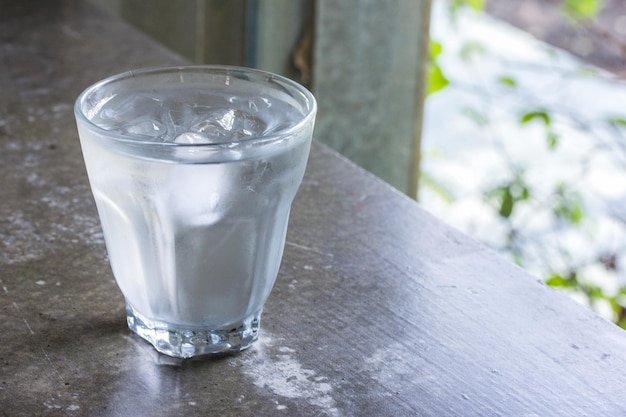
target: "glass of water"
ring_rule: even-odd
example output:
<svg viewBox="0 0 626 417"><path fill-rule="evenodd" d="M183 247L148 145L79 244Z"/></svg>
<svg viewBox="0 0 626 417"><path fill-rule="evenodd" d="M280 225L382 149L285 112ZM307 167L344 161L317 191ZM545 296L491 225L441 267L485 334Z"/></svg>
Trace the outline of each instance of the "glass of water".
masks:
<svg viewBox="0 0 626 417"><path fill-rule="evenodd" d="M101 222L113 274L126 300L127 321L131 330L151 343L159 352L178 357L242 350L250 346L258 337L261 312L276 279L283 251L291 203L301 182L308 157L317 104L311 93L295 82L271 73L244 68L213 66L190 66L142 69L113 76L88 87L76 100L75 113L85 163Z"/></svg>

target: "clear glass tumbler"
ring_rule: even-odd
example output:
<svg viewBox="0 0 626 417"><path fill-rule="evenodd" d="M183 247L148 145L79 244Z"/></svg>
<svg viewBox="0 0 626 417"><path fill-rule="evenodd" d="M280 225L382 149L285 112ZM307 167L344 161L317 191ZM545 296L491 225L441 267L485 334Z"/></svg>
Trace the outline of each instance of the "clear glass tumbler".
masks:
<svg viewBox="0 0 626 417"><path fill-rule="evenodd" d="M149 342L161 352L178 358L246 349L257 339L262 309L276 279L283 251L291 203L302 180L309 152L316 110L315 98L304 87L281 76L253 69L215 66L190 66L142 69L113 76L88 87L76 100L75 113L81 145L91 187L100 217L113 274L126 300L127 318L130 329Z"/></svg>

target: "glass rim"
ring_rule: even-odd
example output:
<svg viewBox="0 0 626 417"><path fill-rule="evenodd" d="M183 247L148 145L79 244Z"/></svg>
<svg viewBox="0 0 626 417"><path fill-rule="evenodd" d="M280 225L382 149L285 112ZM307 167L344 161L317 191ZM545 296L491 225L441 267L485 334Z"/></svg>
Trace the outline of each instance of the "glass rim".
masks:
<svg viewBox="0 0 626 417"><path fill-rule="evenodd" d="M286 77L264 70L239 66L221 65L179 65L175 66L154 66L125 71L102 79L90 85L81 92L75 101L74 106L75 117L87 125L91 129L99 133L108 140L132 146L167 149L178 148L220 149L243 145L270 143L289 137L303 128L315 116L317 109L316 99L308 89L299 83ZM266 134L257 135L241 139L228 140L219 142L189 143L166 142L147 140L145 136L121 133L106 129L92 122L86 115L83 109L84 101L90 94L103 87L123 80L146 75L154 75L160 73L170 74L181 73L201 73L221 75L254 75L264 80L268 84L272 82L285 88L302 106L303 114L299 120L288 127Z"/></svg>

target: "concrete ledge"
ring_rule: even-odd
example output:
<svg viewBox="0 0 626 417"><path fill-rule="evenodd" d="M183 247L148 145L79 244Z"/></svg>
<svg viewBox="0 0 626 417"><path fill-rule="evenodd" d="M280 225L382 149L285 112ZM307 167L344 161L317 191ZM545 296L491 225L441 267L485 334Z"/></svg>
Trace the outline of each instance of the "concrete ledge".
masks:
<svg viewBox="0 0 626 417"><path fill-rule="evenodd" d="M265 309L259 344L236 356L179 361L158 355L148 344L131 335L124 321L123 301L111 274L81 157L72 111L73 98L88 84L107 75L139 66L186 63L183 59L157 45L133 29L75 0L7 0L0 5L0 220L0 409L5 416L62 415L99 416L275 416L279 414L305 416L420 415L425 416L541 415L626 415L623 388L626 384L626 335L622 330L548 288L477 243L427 214L412 200L317 142L314 146L305 179L293 207L285 254L278 281Z"/></svg>

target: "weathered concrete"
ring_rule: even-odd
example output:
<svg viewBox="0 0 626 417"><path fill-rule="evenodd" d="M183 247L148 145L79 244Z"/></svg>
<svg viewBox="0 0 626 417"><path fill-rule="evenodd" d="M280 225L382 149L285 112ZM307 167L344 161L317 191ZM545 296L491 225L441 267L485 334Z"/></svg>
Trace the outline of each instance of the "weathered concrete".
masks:
<svg viewBox="0 0 626 417"><path fill-rule="evenodd" d="M0 336L0 416L281 416L320 416L407 415L440 416L529 415L552 416L625 415L626 333L548 288L477 243L443 225L408 198L318 143L314 147L305 180L294 204L283 264L276 286L266 306L260 343L240 355L179 361L161 356L125 328L122 296L113 281L80 152L72 111L73 98L88 84L107 75L135 67L185 62L129 27L97 13L76 0L5 0L0 6Z"/></svg>

